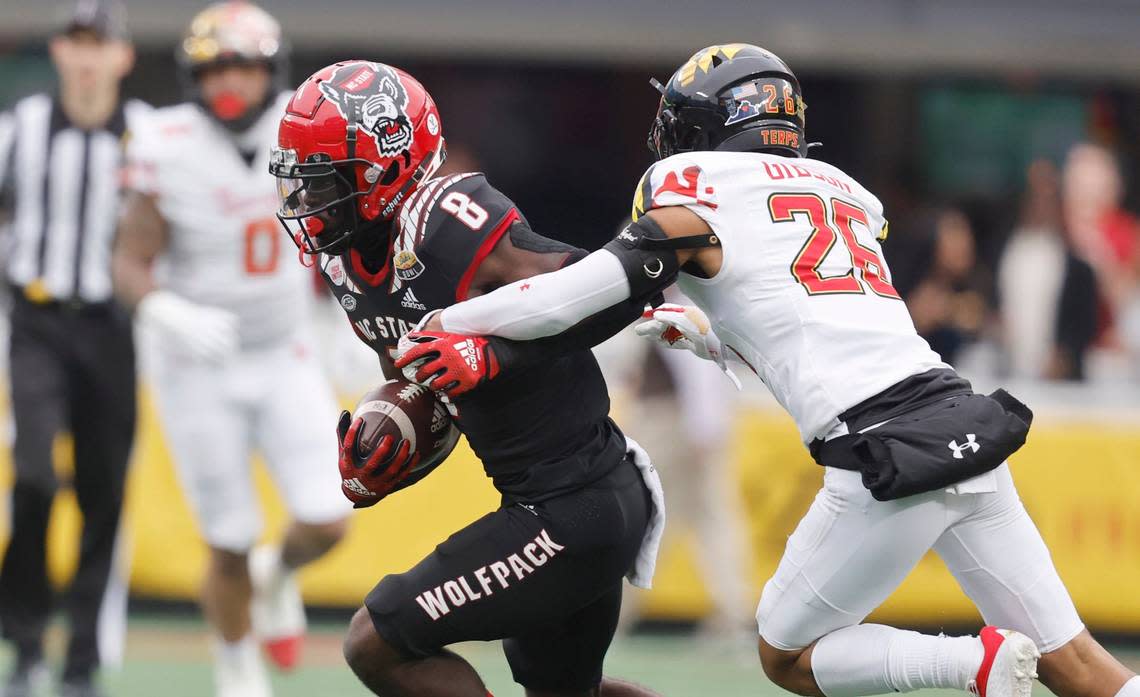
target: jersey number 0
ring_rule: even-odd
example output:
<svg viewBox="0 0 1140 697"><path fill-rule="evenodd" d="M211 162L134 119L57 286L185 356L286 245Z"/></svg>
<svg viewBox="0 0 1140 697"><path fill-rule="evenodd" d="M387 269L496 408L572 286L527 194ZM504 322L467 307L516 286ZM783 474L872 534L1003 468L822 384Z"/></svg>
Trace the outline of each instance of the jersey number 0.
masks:
<svg viewBox="0 0 1140 697"><path fill-rule="evenodd" d="M280 255L280 242L281 232L277 221L271 218L264 218L255 220L247 224L244 233L244 264L246 273L250 275L262 275L271 274L276 271Z"/></svg>
<svg viewBox="0 0 1140 697"><path fill-rule="evenodd" d="M899 294L886 278L886 266L874 250L859 243L852 225L857 223L868 229L867 211L840 199L832 198L828 203L816 194L772 194L769 200L769 212L774 223L794 222L799 215L806 216L813 230L790 266L791 274L809 295L828 294L865 294L867 289L879 296L900 299ZM851 268L841 275L824 277L818 269L841 236L851 261Z"/></svg>

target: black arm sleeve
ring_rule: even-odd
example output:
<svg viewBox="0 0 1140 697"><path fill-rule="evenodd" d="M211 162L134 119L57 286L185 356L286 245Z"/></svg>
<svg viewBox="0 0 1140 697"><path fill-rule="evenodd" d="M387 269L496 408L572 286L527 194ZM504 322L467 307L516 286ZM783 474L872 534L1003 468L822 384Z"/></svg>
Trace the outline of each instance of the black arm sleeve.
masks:
<svg viewBox="0 0 1140 697"><path fill-rule="evenodd" d="M617 236L603 247L617 257L629 279L631 298L642 305L659 294L676 280L679 268L676 252L667 246L668 237L656 222L646 215L623 229Z"/></svg>

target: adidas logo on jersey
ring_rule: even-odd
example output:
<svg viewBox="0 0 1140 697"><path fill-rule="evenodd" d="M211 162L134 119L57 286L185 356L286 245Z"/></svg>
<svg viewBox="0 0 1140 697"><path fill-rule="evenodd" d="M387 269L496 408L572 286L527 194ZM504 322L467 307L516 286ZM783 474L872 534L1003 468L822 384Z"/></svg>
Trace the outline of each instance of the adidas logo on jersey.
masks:
<svg viewBox="0 0 1140 697"><path fill-rule="evenodd" d="M405 308L421 310L426 310L426 306L421 302L417 298L410 287L409 287L405 293L401 301L401 306Z"/></svg>

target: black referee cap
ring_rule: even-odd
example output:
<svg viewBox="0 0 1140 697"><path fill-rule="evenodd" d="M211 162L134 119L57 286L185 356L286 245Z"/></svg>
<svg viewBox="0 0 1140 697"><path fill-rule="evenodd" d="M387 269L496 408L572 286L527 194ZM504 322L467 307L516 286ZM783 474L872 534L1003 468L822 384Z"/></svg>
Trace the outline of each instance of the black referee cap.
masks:
<svg viewBox="0 0 1140 697"><path fill-rule="evenodd" d="M129 39L126 22L126 13L124 5L117 0L80 0L66 11L66 21L60 33L69 34L81 31L89 31L104 39L125 41Z"/></svg>

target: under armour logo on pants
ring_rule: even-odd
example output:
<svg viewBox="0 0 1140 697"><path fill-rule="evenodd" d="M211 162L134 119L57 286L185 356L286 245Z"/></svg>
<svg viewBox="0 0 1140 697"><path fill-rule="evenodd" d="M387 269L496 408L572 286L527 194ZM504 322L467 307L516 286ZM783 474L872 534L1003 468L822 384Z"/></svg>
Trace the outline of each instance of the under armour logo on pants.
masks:
<svg viewBox="0 0 1140 697"><path fill-rule="evenodd" d="M976 441L976 435L969 432L966 436L967 442L959 446L956 440L949 441L948 447L953 451L953 457L956 459L964 459L963 451L970 449L974 454L980 449L980 445Z"/></svg>

